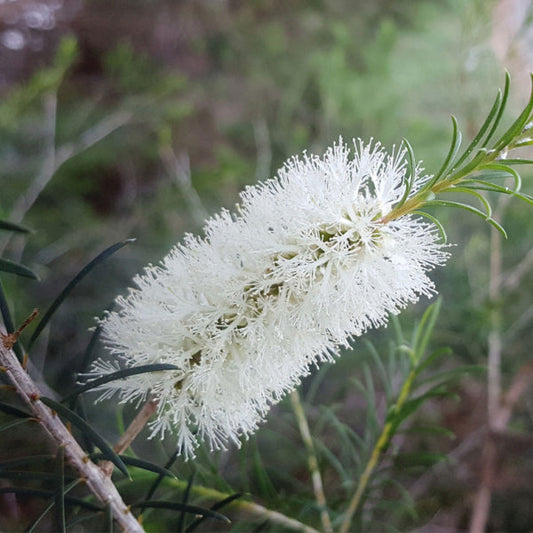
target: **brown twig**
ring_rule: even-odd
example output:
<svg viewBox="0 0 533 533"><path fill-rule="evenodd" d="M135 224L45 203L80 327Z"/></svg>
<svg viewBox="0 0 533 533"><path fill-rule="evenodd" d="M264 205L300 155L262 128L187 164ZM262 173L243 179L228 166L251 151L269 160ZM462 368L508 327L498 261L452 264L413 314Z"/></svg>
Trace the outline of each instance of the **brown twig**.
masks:
<svg viewBox="0 0 533 533"><path fill-rule="evenodd" d="M30 316L29 316L17 330L11 333L3 334L5 333L0 332L0 339L5 347L10 350L14 346L21 334L28 325L37 317L39 313L37 309L34 309ZM24 366L25 369L25 363Z"/></svg>
<svg viewBox="0 0 533 533"><path fill-rule="evenodd" d="M108 506L114 518L123 530L129 533L143 533L144 530L125 503L114 485L98 466L91 461L57 415L40 400L40 392L36 385L22 367L9 345L9 339L6 343L6 333L1 331L2 337L0 344L0 365L4 367L9 378L15 387L19 395L28 406L37 420L58 445L65 446L65 455L70 463L80 474L84 478L89 489L99 501Z"/></svg>
<svg viewBox="0 0 533 533"><path fill-rule="evenodd" d="M114 446L114 451L118 454L123 453L130 445L140 432L157 409L158 403L157 399L150 399L143 407ZM113 464L109 461L101 461L100 467L106 476L111 476L113 469Z"/></svg>
<svg viewBox="0 0 533 533"><path fill-rule="evenodd" d="M481 456L481 481L474 500L470 525L470 533L484 533L489 519L493 487L497 471L498 451L495 435L504 431L508 424L515 406L520 397L530 384L533 367L531 363L524 366L517 374L507 393L502 396L501 387L501 362L503 347L500 328L501 315L496 308L491 315L492 323L488 338L488 399L487 403L488 425L489 432ZM491 252L489 297L492 302L497 302L500 298L502 286L502 269L501 234L493 228L491 234ZM499 219L508 202L499 201Z"/></svg>
<svg viewBox="0 0 533 533"><path fill-rule="evenodd" d="M503 396L500 406L493 418L481 456L482 472L482 478L475 499L470 527L470 533L480 533L485 532L490 510L492 491L497 472L496 466L498 461L497 437L504 432L510 420L513 410L521 397L533 381L533 363L528 363L519 369L507 393Z"/></svg>

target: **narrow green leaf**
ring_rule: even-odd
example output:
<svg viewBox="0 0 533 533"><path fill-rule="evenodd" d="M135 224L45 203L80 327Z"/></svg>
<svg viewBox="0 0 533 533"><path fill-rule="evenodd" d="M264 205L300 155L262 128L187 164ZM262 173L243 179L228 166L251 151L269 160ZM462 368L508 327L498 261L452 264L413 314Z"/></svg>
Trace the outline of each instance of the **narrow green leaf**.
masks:
<svg viewBox="0 0 533 533"><path fill-rule="evenodd" d="M78 368L78 373L85 372L90 363L93 361L93 356L95 349L97 345L102 332L102 326L100 323L95 329L92 334L89 342L82 357L80 365Z"/></svg>
<svg viewBox="0 0 533 533"><path fill-rule="evenodd" d="M445 355L452 355L452 349L445 347L447 348L441 348L433 352L429 355L421 362L417 368L417 374L420 375L424 370L430 366L439 358Z"/></svg>
<svg viewBox="0 0 533 533"><path fill-rule="evenodd" d="M335 436L340 439L344 448L350 451L353 460L356 465L360 466L361 459L360 455L360 451L365 449L365 443L361 437L350 427L340 421L331 408L321 406L321 412L328 417L328 421L335 432Z"/></svg>
<svg viewBox="0 0 533 533"><path fill-rule="evenodd" d="M363 364L363 371L365 378L364 394L366 401L366 425L364 434L365 440L367 437L369 441L374 441L380 426L377 414L376 398L377 396L375 390L372 374L367 364Z"/></svg>
<svg viewBox="0 0 533 533"><path fill-rule="evenodd" d="M405 337L399 320L397 316L393 314L390 318L392 325L394 329L394 336L396 340L396 344L400 345L405 343Z"/></svg>
<svg viewBox="0 0 533 533"><path fill-rule="evenodd" d="M126 466L131 466L159 474L164 477L170 477L176 479L176 476L172 472L165 468L150 462L134 457L123 455L119 455L119 456ZM90 456L91 460L96 461L101 460L107 458L101 453L91 453Z"/></svg>
<svg viewBox="0 0 533 533"><path fill-rule="evenodd" d="M475 190L479 190L489 192L494 192L502 194L512 195L512 191L511 189L503 190L499 190L493 187L491 183L487 182L489 184L487 185L476 185L473 180L472 183L468 183L467 185L469 189Z"/></svg>
<svg viewBox="0 0 533 533"><path fill-rule="evenodd" d="M80 516L77 516L68 521L66 525L67 526L67 530L72 531L79 531L74 527L84 522L91 521L95 519L95 513L87 513L89 514L84 514ZM100 512L105 513L105 508L102 508ZM87 531L93 531L92 529ZM82 530L85 531L85 529Z"/></svg>
<svg viewBox="0 0 533 533"><path fill-rule="evenodd" d="M117 466L117 468L129 478L129 474L125 464L109 445L105 441L90 425L77 414L59 403L45 397L40 397L41 401L50 408L69 421L83 433L99 447L106 459L110 461Z"/></svg>
<svg viewBox="0 0 533 533"><path fill-rule="evenodd" d="M0 310L5 327L8 333L14 332L14 324L12 319L7 301L1 280L0 281Z"/></svg>
<svg viewBox="0 0 533 533"><path fill-rule="evenodd" d="M32 471L6 470L0 470L0 478L3 479L30 480L35 480L56 481L58 476L53 472Z"/></svg>
<svg viewBox="0 0 533 533"><path fill-rule="evenodd" d="M473 173L473 178L462 178L461 183L467 182L471 179L477 179L481 178L485 180L500 180L504 179L509 178L509 173L505 172L497 171L491 171L487 169L478 172L480 174Z"/></svg>
<svg viewBox="0 0 533 533"><path fill-rule="evenodd" d="M490 218L492 215L492 208L489 203L487 199L483 197L480 193L467 187L454 186L441 192L446 193L459 193L468 194L473 196L479 200L479 201L485 209L486 218Z"/></svg>
<svg viewBox="0 0 533 533"><path fill-rule="evenodd" d="M36 462L50 461L50 460L54 459L54 455L34 455L21 458L7 460L0 462L0 471L11 468L35 463Z"/></svg>
<svg viewBox="0 0 533 533"><path fill-rule="evenodd" d="M83 419L87 421L88 420L83 399L83 397L76 396L72 401L67 404L68 408L75 412ZM87 453L93 453L95 447L93 442L84 434L82 434L80 439L83 449L87 451Z"/></svg>
<svg viewBox="0 0 533 533"><path fill-rule="evenodd" d="M419 328L417 330L417 334L413 344L413 348L415 352L415 359L417 364L421 361L425 353L440 311L442 300L439 298L426 309L420 322Z"/></svg>
<svg viewBox="0 0 533 533"><path fill-rule="evenodd" d="M519 193L521 186L521 178L519 173L514 169L504 163L490 163L492 164L481 165L480 170L490 169L491 170L496 170L507 173L513 177L515 181L515 186L514 190Z"/></svg>
<svg viewBox="0 0 533 533"><path fill-rule="evenodd" d="M156 491L160 484L163 480L165 476L161 472L158 477L151 486L145 499L147 500L151 500ZM180 447L178 446L175 451L164 466L164 470L167 471L173 466L180 454Z"/></svg>
<svg viewBox="0 0 533 533"><path fill-rule="evenodd" d="M504 149L521 131L524 126L529 122L533 108L533 86L530 95L529 100L521 114L519 116L502 136L493 149L498 152ZM530 77L533 85L533 74L530 74Z"/></svg>
<svg viewBox="0 0 533 533"><path fill-rule="evenodd" d="M489 218L485 220L490 224L497 230L499 231L502 236L506 239L508 238L507 232L505 230L497 221L492 218Z"/></svg>
<svg viewBox="0 0 533 533"><path fill-rule="evenodd" d="M94 259L87 264L71 281L54 301L45 313L34 331L29 343L30 348L49 321L55 312L66 298L85 276L87 276L93 269L110 256L128 244L135 241L135 239L127 239L127 240L117 243L109 247L101 253Z"/></svg>
<svg viewBox="0 0 533 533"><path fill-rule="evenodd" d="M40 278L32 271L27 267L9 260L0 258L0 271L17 275L21 277L37 280Z"/></svg>
<svg viewBox="0 0 533 533"><path fill-rule="evenodd" d="M37 530L35 529L43 519L50 511L55 506L55 502L53 499L50 504L46 507L36 520L25 530L25 533L32 533ZM70 483L65 487L64 494L66 494L81 482L81 479L76 479Z"/></svg>
<svg viewBox="0 0 533 533"><path fill-rule="evenodd" d="M505 72L505 80L503 94L499 108L495 119L492 127L483 144L483 147L486 147L492 138L498 127L501 121L502 116L506 106L509 94L510 86L510 77L509 72Z"/></svg>
<svg viewBox="0 0 533 533"><path fill-rule="evenodd" d="M501 160L507 165L532 165L533 163L533 159L524 159L518 158L514 159L512 158Z"/></svg>
<svg viewBox="0 0 533 533"><path fill-rule="evenodd" d="M335 470L339 476L341 480L341 485L344 486L353 484L352 474L348 472L343 463L331 449L326 445L319 440L317 438L315 441L317 448L321 455L331 466Z"/></svg>
<svg viewBox="0 0 533 533"><path fill-rule="evenodd" d="M400 373L402 376L406 376L406 372L401 363L403 361L407 361L409 366L409 371L415 367L416 363L416 353L411 346L401 345L403 346L396 346L396 351L400 354L406 354L408 357L398 357L396 362L396 366L400 367ZM413 339L417 336L418 327L413 328Z"/></svg>
<svg viewBox="0 0 533 533"><path fill-rule="evenodd" d="M64 480L65 482L64 473L64 445L59 445L56 459L55 472L57 483L54 500L55 504L55 511L54 515L55 529L62 533L66 533L65 512L65 489Z"/></svg>
<svg viewBox="0 0 533 533"><path fill-rule="evenodd" d="M10 430L29 421L35 421L35 419L31 418L25 418L23 419L18 419L9 423L3 424L5 425L0 426L0 432L2 432Z"/></svg>
<svg viewBox="0 0 533 533"><path fill-rule="evenodd" d="M230 504L234 501L242 497L244 495L241 493L236 493L229 496L214 504L210 507L210 510L214 510L215 511L221 509L226 506Z"/></svg>
<svg viewBox="0 0 533 533"><path fill-rule="evenodd" d="M357 525L357 529L353 531L365 531L387 533L400 533L402 532L389 523L385 522L376 519L372 520L365 521L364 526L359 524Z"/></svg>
<svg viewBox="0 0 533 533"><path fill-rule="evenodd" d="M42 498L48 499L54 497L54 492L49 490L31 489L15 487L0 487L0 494L7 494L11 493ZM81 507L94 511L99 511L103 509L101 507L91 502L69 496L65 496L65 502L70 505Z"/></svg>
<svg viewBox="0 0 533 533"><path fill-rule="evenodd" d="M528 138L516 143L513 147L513 149L529 146L533 145L533 138Z"/></svg>
<svg viewBox="0 0 533 533"><path fill-rule="evenodd" d="M452 114L451 118L452 122L452 138L449 150L446 156L444 161L439 170L426 186L429 190L444 174L455 157L460 147L461 143L461 135L458 129L458 124L456 119Z"/></svg>
<svg viewBox="0 0 533 533"><path fill-rule="evenodd" d="M406 176L405 190L397 206L403 205L409 196L410 192L411 192L414 179L416 172L416 162L413 150L410 144L407 139L403 138L402 143L406 150L407 156L407 171Z"/></svg>
<svg viewBox="0 0 533 533"><path fill-rule="evenodd" d="M141 366L124 369L108 374L93 380L77 388L71 393L66 396L62 399L62 403L63 403L82 393L95 388L103 384L122 379L135 375L152 372L157 372L175 370L179 370L179 367L171 364L158 363L158 364L141 365Z"/></svg>
<svg viewBox="0 0 533 533"><path fill-rule="evenodd" d="M250 533L262 533L268 526L270 522L271 521L267 518L259 523Z"/></svg>
<svg viewBox="0 0 533 533"><path fill-rule="evenodd" d="M472 158L470 162L463 167L457 170L452 174L447 175L445 179L450 183L457 183L465 176L472 172L481 164L483 160L487 158L488 152L486 149L482 148L483 149L478 150L477 154ZM456 169L452 169L451 173L452 171Z"/></svg>
<svg viewBox="0 0 533 533"><path fill-rule="evenodd" d="M222 521L226 523L231 523L227 517L219 513L195 505L183 504L179 502L175 502L159 500L149 500L133 504L132 507L165 509L175 511L184 511L193 514L207 517Z"/></svg>
<svg viewBox="0 0 533 533"><path fill-rule="evenodd" d="M462 378L467 374L486 373L487 370L485 366L481 365L463 365L456 368L438 373L428 377L425 379L417 383L417 387L423 387L429 383L440 382L435 386L442 386L443 384L447 384L451 381L455 381Z"/></svg>
<svg viewBox="0 0 533 533"><path fill-rule="evenodd" d="M304 402L308 404L313 404L316 396L319 390L320 386L326 378L329 371L332 367L332 363L324 363L318 370L315 374L305 395Z"/></svg>
<svg viewBox="0 0 533 533"><path fill-rule="evenodd" d="M0 220L0 230L4 230L9 231L23 233L28 233L31 231L30 230L18 224L3 220Z"/></svg>
<svg viewBox="0 0 533 533"><path fill-rule="evenodd" d="M363 339L363 341L367 348L374 362L374 364L379 374L382 383L385 389L386 396L388 400L392 397L392 388L390 380L382 360L377 351L375 347L369 340Z"/></svg>
<svg viewBox="0 0 533 533"><path fill-rule="evenodd" d="M391 431L391 437L395 434L399 426L409 417L416 412L425 400L425 398L420 398L422 399L409 400L403 404L402 408L398 411L392 409L389 413L389 417L387 421L391 423L392 426Z"/></svg>
<svg viewBox="0 0 533 533"><path fill-rule="evenodd" d="M506 194L512 194L516 191L505 186L499 185L495 183L485 180L489 178L484 177L485 179L476 178L466 179L461 182L463 186L471 188L475 188L479 185L482 190L487 190L493 192L501 193ZM508 177L508 175L505 176Z"/></svg>
<svg viewBox="0 0 533 533"><path fill-rule="evenodd" d="M242 497L243 494L237 493L232 495L231 495L221 501L216 503L210 507L210 510L216 511L230 504L237 499ZM186 533L191 533L201 524L208 518L204 517L201 517L192 522L186 529Z"/></svg>
<svg viewBox="0 0 533 533"><path fill-rule="evenodd" d="M428 219L433 223L435 224L438 230L444 245L448 242L447 239L447 235L445 230L443 226L437 218L423 211L416 210L411 213L413 214L422 216Z"/></svg>
<svg viewBox="0 0 533 533"><path fill-rule="evenodd" d="M439 436L439 437L444 436L454 440L456 437L453 431L452 431L447 428L439 426L411 426L405 430L405 433L411 433L432 435Z"/></svg>
<svg viewBox="0 0 533 533"><path fill-rule="evenodd" d="M533 196L523 193L518 193L513 190L506 187L499 186L495 184L481 180L472 180L472 184L468 183L468 187L486 191L500 193L510 195L529 204L529 205L533 205Z"/></svg>
<svg viewBox="0 0 533 533"><path fill-rule="evenodd" d="M389 488L392 487L400 494L400 499L401 505L400 509L402 513L408 514L411 519L415 520L418 518L418 514L416 510L416 504L413 498L407 489L400 483L390 476L386 476L385 483ZM397 504L394 508L395 511L399 511ZM398 500L395 499L393 503L398 503Z"/></svg>
<svg viewBox="0 0 533 533"><path fill-rule="evenodd" d="M454 207L463 209L479 216L484 220L493 226L507 239L507 234L503 227L497 222L491 218L487 218L486 214L474 207L468 204L464 204L459 202L439 200L435 200L426 203L426 205L430 205L450 207Z"/></svg>
<svg viewBox="0 0 533 533"><path fill-rule="evenodd" d="M188 481L185 491L184 491L181 503L185 505L188 503L195 475L195 471L193 471ZM182 533L184 532L186 512L182 509L179 517L177 531L178 529L178 533Z"/></svg>
<svg viewBox="0 0 533 533"><path fill-rule="evenodd" d="M238 454L239 469L239 473L240 485L246 493L251 493L251 480L249 464L249 454L250 444L248 440L244 440Z"/></svg>
<svg viewBox="0 0 533 533"><path fill-rule="evenodd" d="M497 114L500 107L501 102L502 98L502 94L500 90L498 90L497 96L491 109L487 117L474 138L459 160L455 163L455 167L459 168L462 163L468 158L479 143L492 122L492 120Z"/></svg>
<svg viewBox="0 0 533 533"><path fill-rule="evenodd" d="M277 492L264 466L256 440L254 439L252 444L253 448L252 452L253 468L257 480L259 492L260 495L265 498L277 497Z"/></svg>
<svg viewBox="0 0 533 533"><path fill-rule="evenodd" d="M16 407L6 403L2 402L0 402L0 411L1 411L9 415L14 416L20 418L27 418L32 417L32 415Z"/></svg>
<svg viewBox="0 0 533 533"><path fill-rule="evenodd" d="M93 356L96 347L100 338L103 328L102 323L99 323L94 329L89 342L81 359L81 362L78 368L78 373L85 372L90 363L93 361ZM104 315L110 312L113 308L115 304L113 301L106 309Z"/></svg>
<svg viewBox="0 0 533 533"><path fill-rule="evenodd" d="M0 311L5 328L8 333L13 333L15 330L14 325L9 308L5 294L3 286L0 278ZM23 355L20 343L18 340L13 347L13 349L20 363L23 359ZM3 375L0 375L0 380L4 381L5 379Z"/></svg>
<svg viewBox="0 0 533 533"><path fill-rule="evenodd" d="M388 421L392 423L392 430L391 434L394 434L399 426L403 422L417 411L421 405L431 398L440 397L451 395L441 387L437 387L405 402L399 411L391 411L391 413Z"/></svg>
<svg viewBox="0 0 533 533"><path fill-rule="evenodd" d="M423 319L419 321L416 321L414 325L412 330L411 341L410 345L406 345L398 346L397 348L399 352L408 354L414 367L416 363L416 349L417 339L420 335L420 331L423 325Z"/></svg>

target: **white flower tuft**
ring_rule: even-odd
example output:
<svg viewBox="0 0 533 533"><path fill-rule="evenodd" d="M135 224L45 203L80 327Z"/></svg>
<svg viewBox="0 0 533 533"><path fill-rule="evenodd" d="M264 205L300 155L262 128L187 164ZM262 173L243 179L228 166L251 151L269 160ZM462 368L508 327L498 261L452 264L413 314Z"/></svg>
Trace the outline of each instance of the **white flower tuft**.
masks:
<svg viewBox="0 0 533 533"><path fill-rule="evenodd" d="M382 220L404 195L406 167L404 151L388 156L379 143L367 144L355 140L353 152L341 140L322 156L306 155L289 159L276 178L244 190L238 215L224 211L207 221L204 239L189 235L157 266L151 266L134 280L137 287L116 301L119 310L108 314L102 322L105 342L117 360L111 364L100 359L91 368L94 377L114 370L155 363L171 363L181 370L139 374L103 385L103 398L117 392L122 401L142 401L152 394L159 400L158 415L152 425L153 435L163 436L168 432L176 433L183 454L191 458L200 440L207 440L216 450L253 433L270 408L299 383L313 365L332 360L342 346L371 327L386 324L388 313L396 313L422 295L430 296L435 289L425 272L445 262L446 256L434 226L410 214L384 224ZM429 178L416 169L410 196Z"/></svg>

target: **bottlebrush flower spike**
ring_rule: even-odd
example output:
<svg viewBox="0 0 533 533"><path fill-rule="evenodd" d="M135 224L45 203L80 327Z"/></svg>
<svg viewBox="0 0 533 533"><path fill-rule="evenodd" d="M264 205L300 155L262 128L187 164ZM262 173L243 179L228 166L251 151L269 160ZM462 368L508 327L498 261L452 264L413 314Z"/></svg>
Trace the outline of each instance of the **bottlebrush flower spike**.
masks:
<svg viewBox="0 0 533 533"><path fill-rule="evenodd" d="M142 401L152 394L159 400L159 410L152 424L153 436L175 432L183 454L191 458L200 440L207 440L213 448L221 448L253 433L272 405L297 386L313 365L333 360L340 348L369 328L386 324L388 313L396 313L422 295L432 295L434 288L426 272L447 260L435 226L409 213L384 223L384 217L405 197L407 166L404 150L388 156L379 143L354 142L353 151L340 140L322 156L306 155L289 159L276 178L244 190L237 215L224 211L207 221L203 239L187 235L183 244L176 246L159 266L149 266L126 297L117 297L118 310L107 315L102 322L104 340L115 360L98 360L91 369L94 377L123 368L155 363L171 363L181 370L141 374L103 385L102 399L117 394L123 402ZM413 196L428 179L419 167L411 169L409 196Z"/></svg>

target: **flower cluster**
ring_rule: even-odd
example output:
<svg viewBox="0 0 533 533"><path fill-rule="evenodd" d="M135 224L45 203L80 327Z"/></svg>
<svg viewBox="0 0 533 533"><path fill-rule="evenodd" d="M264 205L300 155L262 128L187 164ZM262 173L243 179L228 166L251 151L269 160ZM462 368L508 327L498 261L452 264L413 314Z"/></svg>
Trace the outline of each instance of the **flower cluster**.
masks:
<svg viewBox="0 0 533 533"><path fill-rule="evenodd" d="M253 433L272 405L297 386L314 365L333 360L339 349L366 330L384 324L388 316L434 290L426 272L445 261L447 255L439 241L435 226L410 214L384 222L386 216L404 196L406 167L404 151L389 156L378 143L367 144L355 140L353 150L341 141L321 156L307 155L290 159L273 179L244 190L237 214L225 211L207 221L203 239L188 235L158 266L151 266L134 280L136 287L125 297L116 298L117 311L108 314L102 322L105 341L115 359L97 361L92 367L92 376L150 363L172 363L180 370L141 374L104 385L103 398L117 393L122 401L141 401L151 395L159 401L158 415L152 424L153 434L177 433L180 450L190 458L200 440L207 440L214 449ZM428 179L415 167L409 195L414 195Z"/></svg>

